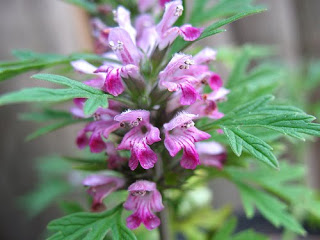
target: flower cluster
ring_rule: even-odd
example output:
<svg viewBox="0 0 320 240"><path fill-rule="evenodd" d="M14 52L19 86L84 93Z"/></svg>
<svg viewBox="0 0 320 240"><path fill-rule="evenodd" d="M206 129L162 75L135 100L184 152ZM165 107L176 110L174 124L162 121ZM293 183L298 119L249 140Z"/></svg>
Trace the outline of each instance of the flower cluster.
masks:
<svg viewBox="0 0 320 240"><path fill-rule="evenodd" d="M182 168L189 169L194 169L200 164L222 168L226 156L224 148L216 142L202 142L212 137L207 133L200 130L195 126L195 120L204 117L215 119L221 118L224 114L218 111L217 102L225 99L229 91L223 87L223 82L219 75L211 70L209 64L216 59L216 52L207 47L194 56L182 53L175 53L170 61L166 60L170 50L170 45L180 36L186 41L193 41L199 38L204 29L192 27L189 23L182 26L173 26L178 18L182 15L183 7L181 0L159 2L160 6L164 6L164 12L160 21L156 24L153 16L147 12L158 3L154 1L141 1L138 6L141 13L132 25L129 11L121 6L113 11L116 27L110 27L96 19L94 31L103 52L102 56L107 59L102 66L96 67L83 60L74 61L72 65L76 71L94 76L91 80L85 81L87 85L97 88L113 96L109 101L108 108L98 108L92 116L86 116L83 110L86 99L74 99L75 106L71 110L73 115L80 118L94 118L79 133L76 141L79 148L89 147L93 153L105 152L108 156L108 168L118 170L124 174L128 171L145 169L153 169L158 161L169 162L178 159ZM124 205L125 209L134 211L127 221L128 227L135 230L142 222L148 230L159 226L161 220L153 213L160 211L164 208L161 195L151 177L145 180L130 177L126 178L114 177L103 175L94 175L86 178L83 184L89 187L87 192L94 197L92 210L99 210L103 205L102 200L112 192L129 185L129 196ZM130 151L129 159L121 155L122 150ZM117 97L124 99L128 101L117 101ZM163 145L168 152L163 151Z"/></svg>

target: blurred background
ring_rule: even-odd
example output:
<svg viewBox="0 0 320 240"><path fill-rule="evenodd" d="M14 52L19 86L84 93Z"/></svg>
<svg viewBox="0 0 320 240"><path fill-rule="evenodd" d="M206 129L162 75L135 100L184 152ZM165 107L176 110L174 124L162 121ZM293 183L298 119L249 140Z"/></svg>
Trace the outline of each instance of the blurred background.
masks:
<svg viewBox="0 0 320 240"><path fill-rule="evenodd" d="M75 150L74 140L76 135L76 129L71 127L52 133L46 137L40 138L30 142L24 142L24 137L37 128L32 123L17 121L17 113L28 111L27 105L14 105L0 108L1 119L0 152L0 189L1 193L0 202L1 209L0 232L0 239L6 240L25 239L40 239L48 221L59 215L58 211L54 208L49 209L40 215L30 219L17 203L17 199L34 188L37 180L34 165L34 159L40 156L57 153L69 154ZM11 49L29 49L39 52L46 52L66 54L76 51L90 50L92 46L88 19L82 10L58 0L0 0L0 61L12 59ZM320 57L320 0L260 0L256 2L266 5L269 11L243 19L228 26L228 31L212 37L205 44L214 47L236 45L241 45L246 43L257 44L269 44L275 46L278 50L278 57L283 60L294 69L303 61ZM315 142L310 150L309 155L305 160L308 166L308 183L315 188L320 188L320 163L318 157L320 153L320 142ZM237 208L240 204L234 187L226 182L217 181L213 186L219 193L214 199L216 205L231 203ZM32 81L28 77L32 74L26 74L1 83L0 93L2 93L32 85ZM320 92L315 89L310 98L316 99ZM290 84L289 78L286 84Z"/></svg>

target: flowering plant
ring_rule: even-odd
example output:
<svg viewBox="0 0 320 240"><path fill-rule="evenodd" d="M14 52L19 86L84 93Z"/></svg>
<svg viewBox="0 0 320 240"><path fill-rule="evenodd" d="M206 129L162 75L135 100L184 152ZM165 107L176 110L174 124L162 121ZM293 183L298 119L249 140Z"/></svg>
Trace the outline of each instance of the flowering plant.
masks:
<svg viewBox="0 0 320 240"><path fill-rule="evenodd" d="M223 31L220 27L248 15L262 12L263 8L252 5L250 1L222 0L212 7L206 8L206 1L194 1L193 9L189 18L183 13L187 3L181 0L165 1L123 1L120 6L109 5L80 0L73 2L85 8L90 13L96 54L73 54L69 56L51 55L20 51L15 53L21 60L2 63L0 67L0 79L4 80L22 72L62 65L71 65L77 79L86 78L83 82L59 75L40 73L31 77L68 87L59 89L43 88L29 88L0 96L0 105L24 102L57 102L74 100L69 112L55 109L45 109L40 113L23 115L28 119L55 119L56 123L44 127L29 136L29 140L70 124L83 123L75 141L79 149L89 149L90 153L82 153L88 158L62 157L49 158L50 162L67 161L73 170L59 172L69 176L69 182L64 184L74 188L84 185L91 200L90 211L84 211L81 206L64 205L72 214L50 222L47 228L54 232L50 239L137 239L132 230L141 238L155 239L158 232L146 230L159 229L160 239L170 239L180 233L189 239L254 239L266 239L263 235L249 230L233 235L234 220L228 220L230 209L214 210L210 208L209 180L220 177L227 179L235 184L241 195L245 212L249 218L254 217L254 206L274 225L299 234L305 234L305 230L289 209L300 208L305 212L320 216L314 191L292 182L303 179L303 169L277 160L281 153L279 138L283 135L303 139L305 135L320 136L320 126L313 122L313 117L294 107L272 102L274 98L271 94L281 76L280 67L261 64L248 72L248 65L252 59L266 54L266 48L246 47L236 53L228 80L224 81L213 65L217 59L217 51L211 48L189 48L193 43ZM198 25L216 18L224 18L203 28ZM123 208L127 214L125 226L122 221ZM305 206L298 206L300 201L306 202ZM219 57L224 60L223 54Z"/></svg>

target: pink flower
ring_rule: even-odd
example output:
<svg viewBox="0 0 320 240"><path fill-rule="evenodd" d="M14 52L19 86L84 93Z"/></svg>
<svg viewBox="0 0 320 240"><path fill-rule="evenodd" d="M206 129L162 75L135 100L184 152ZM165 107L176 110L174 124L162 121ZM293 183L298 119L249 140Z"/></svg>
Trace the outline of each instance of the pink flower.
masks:
<svg viewBox="0 0 320 240"><path fill-rule="evenodd" d="M219 169L222 169L227 157L226 149L220 144L216 142L212 141L210 142L200 142L196 143L196 149L200 156L200 161L202 165L215 167Z"/></svg>
<svg viewBox="0 0 320 240"><path fill-rule="evenodd" d="M92 209L93 211L97 211L104 208L103 199L107 197L110 194L120 188L124 185L124 181L122 178L104 175L100 174L100 175L96 174L95 175L91 175L87 177L83 180L83 185L87 186L89 187L87 191L93 198Z"/></svg>
<svg viewBox="0 0 320 240"><path fill-rule="evenodd" d="M129 35L133 43L135 43L136 39L136 31L131 24L130 16L130 12L125 8L123 6L119 6L116 10L113 11L114 17L114 19L118 24L120 28L125 30ZM111 40L109 39L109 41L113 41Z"/></svg>
<svg viewBox="0 0 320 240"><path fill-rule="evenodd" d="M95 121L88 123L78 134L76 142L79 148L82 149L89 145L91 152L98 153L104 151L106 147L105 143L103 138L107 139L110 133L120 128L120 124L114 120L114 116L116 116L119 112L122 107L119 103L115 102L116 101L109 100L109 107L106 109L102 108L98 108L97 111L93 115ZM80 117L90 117L88 116L84 116L83 111L83 104L86 99L75 99L76 107L72 108L71 111L75 116ZM91 133L90 137L87 136Z"/></svg>
<svg viewBox="0 0 320 240"><path fill-rule="evenodd" d="M141 180L130 185L128 189L129 195L124 205L125 209L134 211L132 215L127 218L127 224L128 228L132 229L136 229L138 227L143 223L148 230L151 230L158 227L160 224L160 219L153 212L158 212L164 209L162 202L162 198L160 192L156 188L156 184L153 182Z"/></svg>
<svg viewBox="0 0 320 240"><path fill-rule="evenodd" d="M195 87L199 82L199 80L193 76L189 75L185 75L190 66L194 64L192 56L183 54L175 54L164 70L160 72L159 77L160 78L159 83L161 87L166 88L170 91L176 91L181 90L181 94L180 103L182 105L188 105L193 104L196 100L201 98L198 92Z"/></svg>
<svg viewBox="0 0 320 240"><path fill-rule="evenodd" d="M218 109L217 102L222 101L226 99L226 96L229 92L229 90L224 88L220 88L216 91L214 91L208 94L203 94L202 96L202 100L198 101L192 105L186 110L191 113L197 114L201 117L208 117L214 119L218 119L223 118L224 114L218 111Z"/></svg>
<svg viewBox="0 0 320 240"><path fill-rule="evenodd" d="M166 3L172 1L170 0L159 0L159 3L161 7L164 7Z"/></svg>
<svg viewBox="0 0 320 240"><path fill-rule="evenodd" d="M194 125L193 119L195 119L198 115L181 112L168 123L164 124L165 135L165 139L164 143L169 153L173 158L182 148L184 151L180 163L183 168L190 169L195 169L200 163L199 156L195 148L194 143L200 141L205 140L210 138L210 135L208 133L198 130Z"/></svg>
<svg viewBox="0 0 320 240"><path fill-rule="evenodd" d="M182 0L174 0L176 1L167 2L165 5L165 11L163 15L162 19L156 27L156 30L159 36L158 46L160 50L164 49L174 41L179 35L183 37L185 41L193 41L200 37L203 30L202 28L197 28L193 27L189 24L184 25L180 27L172 27L173 25L182 14L183 10Z"/></svg>
<svg viewBox="0 0 320 240"><path fill-rule="evenodd" d="M111 169L115 169L120 168L126 161L127 163L127 159L120 156L117 150L112 142L107 142L106 145L106 151L108 158L108 168Z"/></svg>
<svg viewBox="0 0 320 240"><path fill-rule="evenodd" d="M131 170L135 170L140 162L141 166L145 169L148 169L153 167L157 160L157 155L149 146L156 142L160 141L160 133L159 129L150 124L149 120L150 116L149 112L145 110L129 110L124 112L119 115L115 116L114 120L120 122L120 126L132 128L126 133L118 147L119 150L131 150L131 156L129 162L129 166Z"/></svg>
<svg viewBox="0 0 320 240"><path fill-rule="evenodd" d="M150 9L155 5L156 1L157 0L138 0L138 7L140 12L145 12Z"/></svg>
<svg viewBox="0 0 320 240"><path fill-rule="evenodd" d="M92 122L86 125L84 129L79 132L77 138L76 142L79 148L82 149L88 145L89 145L91 152L96 153L98 153L104 151L106 146L104 141L103 138L108 138L110 133L120 128L120 124L112 119L109 120L100 120ZM90 137L88 139L88 133L91 133Z"/></svg>

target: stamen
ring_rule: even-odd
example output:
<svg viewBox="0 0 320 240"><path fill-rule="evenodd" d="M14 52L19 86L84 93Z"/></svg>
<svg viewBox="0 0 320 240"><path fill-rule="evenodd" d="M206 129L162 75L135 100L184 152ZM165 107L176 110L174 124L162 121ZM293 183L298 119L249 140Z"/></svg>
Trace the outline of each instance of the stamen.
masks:
<svg viewBox="0 0 320 240"><path fill-rule="evenodd" d="M131 127L135 127L139 125L139 124L138 120L134 120L136 121L132 121L130 124Z"/></svg>
<svg viewBox="0 0 320 240"><path fill-rule="evenodd" d="M137 120L137 121L141 122L142 121L142 117L138 117Z"/></svg>
<svg viewBox="0 0 320 240"><path fill-rule="evenodd" d="M113 15L113 18L116 23L117 21L117 11L115 10L112 11Z"/></svg>
<svg viewBox="0 0 320 240"><path fill-rule="evenodd" d="M184 6L181 5L177 6L175 11L174 16L181 16L183 11L183 7Z"/></svg>
<svg viewBox="0 0 320 240"><path fill-rule="evenodd" d="M134 196L139 196L143 197L146 193L148 191L142 190L140 191L135 191L131 192L131 195Z"/></svg>
<svg viewBox="0 0 320 240"><path fill-rule="evenodd" d="M113 51L118 51L119 49L119 51L123 50L123 44L124 46L123 42L122 42L118 40L117 43L117 45L114 45L116 44L112 41L109 42L109 45Z"/></svg>
<svg viewBox="0 0 320 240"><path fill-rule="evenodd" d="M120 122L120 127L124 128L125 127L125 123L124 122Z"/></svg>
<svg viewBox="0 0 320 240"><path fill-rule="evenodd" d="M186 128L187 129L188 128L196 126L195 125L193 121L192 120L190 121L185 123L180 127L182 128Z"/></svg>
<svg viewBox="0 0 320 240"><path fill-rule="evenodd" d="M192 59L188 59L184 61L184 64L179 66L180 69L189 69L190 66L194 64L194 60Z"/></svg>
<svg viewBox="0 0 320 240"><path fill-rule="evenodd" d="M97 113L94 113L93 117L95 121L97 121L101 119L101 115Z"/></svg>

